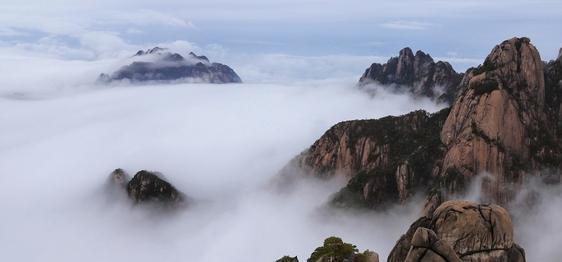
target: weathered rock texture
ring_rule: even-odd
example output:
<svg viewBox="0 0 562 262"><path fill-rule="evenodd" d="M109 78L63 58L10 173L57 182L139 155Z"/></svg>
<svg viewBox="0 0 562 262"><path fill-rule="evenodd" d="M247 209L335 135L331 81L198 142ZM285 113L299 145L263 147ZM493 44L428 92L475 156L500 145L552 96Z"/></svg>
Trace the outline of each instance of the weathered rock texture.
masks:
<svg viewBox="0 0 562 262"><path fill-rule="evenodd" d="M223 64L217 63L211 63L207 57L203 56L198 56L191 52L186 58L181 55L176 53L172 53L162 48L156 47L145 51L143 50L138 51L133 58L135 61L129 65L124 66L112 74L101 74L98 81L106 83L114 81L127 80L132 82L159 81L184 81L208 83L237 83L241 82L240 77L229 67Z"/></svg>
<svg viewBox="0 0 562 262"><path fill-rule="evenodd" d="M417 51L415 56L410 48L404 48L400 52L398 57L393 57L385 64L373 63L360 78L359 83L361 86L374 82L383 85L390 85L399 90L404 90L418 96L424 96L437 99L444 102L452 103L458 90L458 84L462 78L462 74L458 74L449 63L440 61L436 62L427 54L421 51Z"/></svg>
<svg viewBox="0 0 562 262"><path fill-rule="evenodd" d="M483 64L478 69L469 71L463 80L461 86L461 92L453 105L441 132L441 139L448 149L444 158L440 176L462 175L465 179L484 172L491 174L492 178L483 191L487 197L499 203L505 203L513 197L513 187L521 183L526 174L538 171L542 168L556 167L560 166L560 145L545 111L545 86L543 64L537 51L527 38L513 38L502 43L494 48ZM451 191L457 191L450 185L444 185Z"/></svg>
<svg viewBox="0 0 562 262"><path fill-rule="evenodd" d="M476 175L488 173L490 178L483 183L483 200L501 204L508 203L528 176L560 172L562 160L561 138L562 128L562 66L561 57L546 64L542 62L537 51L528 38L512 38L495 47L482 65L468 70L459 85L459 92L450 110L445 109L433 115L418 111L399 117L388 117L377 120L362 120L342 122L331 128L307 150L290 163L299 168L305 173L320 177L339 175L350 177L349 183L333 198L333 203L343 206L360 206L377 208L386 203L404 203L418 188L429 196L425 211L430 213L452 194L461 194ZM381 70L375 64L371 71L384 73L372 73L368 70L364 77L372 75L382 83L399 79L416 79L413 64L417 63L408 50L403 50L400 58L393 59ZM418 54L420 60L426 56Z"/></svg>
<svg viewBox="0 0 562 262"><path fill-rule="evenodd" d="M388 258L388 262L435 262L439 261L448 262L464 261L511 262L525 262L525 254L523 249L513 242L513 226L509 215L505 209L497 205L481 205L466 201L448 201L439 206L430 217L422 218L414 223L405 235L399 240Z"/></svg>
<svg viewBox="0 0 562 262"><path fill-rule="evenodd" d="M432 170L444 153L444 147L437 135L448 113L447 109L434 114L430 114L424 111L417 111L398 117L387 117L376 120L364 120L341 122L330 129L306 151L292 161L292 165L299 167L306 173L323 177L338 175L352 177L348 185L334 197L333 202L341 206L357 206L378 207L390 202L403 202L413 195L416 189L427 187Z"/></svg>

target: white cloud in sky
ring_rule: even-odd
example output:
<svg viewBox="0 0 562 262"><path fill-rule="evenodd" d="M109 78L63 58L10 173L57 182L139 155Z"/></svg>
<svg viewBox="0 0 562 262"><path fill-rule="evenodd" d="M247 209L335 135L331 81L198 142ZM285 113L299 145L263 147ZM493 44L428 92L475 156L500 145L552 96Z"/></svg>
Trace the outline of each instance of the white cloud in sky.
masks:
<svg viewBox="0 0 562 262"><path fill-rule="evenodd" d="M405 30L425 30L434 25L430 23L415 21L411 21L399 20L397 21L392 21L386 22L381 24L381 28L382 27L390 29Z"/></svg>
<svg viewBox="0 0 562 262"><path fill-rule="evenodd" d="M103 25L104 24L129 25L138 26L155 25L168 26L190 28L195 29L196 27L191 21L176 17L176 16L153 10L142 9L140 10L133 10L125 12L123 11L116 12L112 11L108 11L107 18L96 22Z"/></svg>

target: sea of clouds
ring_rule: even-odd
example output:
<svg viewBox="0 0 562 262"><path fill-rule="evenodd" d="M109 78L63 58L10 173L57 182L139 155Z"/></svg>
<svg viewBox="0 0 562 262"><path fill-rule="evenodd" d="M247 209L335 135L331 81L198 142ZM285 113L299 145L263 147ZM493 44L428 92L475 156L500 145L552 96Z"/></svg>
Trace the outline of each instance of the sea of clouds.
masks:
<svg viewBox="0 0 562 262"><path fill-rule="evenodd" d="M376 118L388 115L398 115L419 109L435 111L443 107L429 100L381 91L374 96L357 89L354 84L364 69L377 57L300 57L275 54L250 57L223 56L247 83L218 85L198 84L99 85L94 83L99 73L115 70L126 60L126 56L89 60L71 60L26 53L0 52L1 61L0 96L0 203L0 261L272 261L284 255L297 255L303 261L327 237L335 235L363 249L375 250L384 259L399 237L419 215L419 203L392 209L385 213L328 211L324 207L326 202L346 181L302 181L287 193L271 189L271 181L287 162L310 145L331 126L343 120ZM157 215L107 197L103 189L108 175L114 168L122 168L133 174L142 169L162 172L167 180L195 200L195 204L183 212L171 215ZM557 219L559 212L550 202L561 205L560 195L553 194L532 213L538 216L521 222L518 239L527 250L529 261L551 261L560 253L554 246L562 225ZM549 225L550 230L536 231L534 224Z"/></svg>
<svg viewBox="0 0 562 262"><path fill-rule="evenodd" d="M388 214L325 212L322 207L332 194L342 186L344 181L304 182L291 191L280 194L270 188L271 180L288 161L310 145L330 127L340 121L402 114L420 108L435 111L442 107L426 99L414 99L404 95L381 93L373 97L354 87L361 70L346 76L344 67L338 68L325 60L338 61L337 57L311 58L271 55L254 58L237 72L249 83L220 85L202 84L97 85L95 81L98 73L114 71L125 58L87 60L68 60L30 55L11 55L4 53L4 60L0 66L5 74L1 81L0 116L0 183L5 187L0 192L0 208L3 212L0 230L1 261L107 261L124 260L147 261L161 260L170 261L271 261L286 254L297 255L303 259L328 236L337 235L363 249L373 249L385 255L418 212L417 208L404 208ZM103 190L108 175L114 168L123 168L132 173L142 169L159 171L178 188L194 199L196 204L180 214L160 217L107 198ZM298 79L295 67L306 70ZM348 59L339 59L342 65L352 64ZM276 63L265 57L276 57Z"/></svg>

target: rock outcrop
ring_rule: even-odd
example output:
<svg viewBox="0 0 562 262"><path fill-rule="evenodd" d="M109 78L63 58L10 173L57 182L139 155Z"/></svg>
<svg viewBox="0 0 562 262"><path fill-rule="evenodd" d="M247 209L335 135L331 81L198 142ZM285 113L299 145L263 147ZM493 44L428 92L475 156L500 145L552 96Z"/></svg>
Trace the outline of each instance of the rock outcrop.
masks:
<svg viewBox="0 0 562 262"><path fill-rule="evenodd" d="M191 52L186 58L177 53L169 52L167 49L156 47L145 51L140 49L132 58L135 61L128 65L122 67L112 74L101 74L97 81L104 83L126 80L135 83L151 81L164 82L177 81L181 81L205 83L240 83L241 80L234 70L226 65L218 63L211 63L207 57L203 56L198 56Z"/></svg>
<svg viewBox="0 0 562 262"><path fill-rule="evenodd" d="M375 83L386 86L391 85L396 90L409 92L417 96L424 96L436 99L441 102L452 103L458 90L458 85L462 78L462 74L458 74L449 63L440 61L436 62L427 54L421 51L417 51L415 56L410 48L404 48L400 52L398 57L393 57L385 64L374 63L364 72L359 81L360 86L364 86L370 83Z"/></svg>
<svg viewBox="0 0 562 262"><path fill-rule="evenodd" d="M525 253L523 249L514 243L512 222L508 212L503 208L497 205L483 205L465 201L448 201L439 206L430 217L422 218L414 223L403 237L399 240L388 258L388 262L436 262L440 261L447 262L464 261L509 262L525 262Z"/></svg>
<svg viewBox="0 0 562 262"><path fill-rule="evenodd" d="M342 122L331 128L307 150L293 160L290 166L297 166L303 174L321 177L340 175L350 177L348 185L336 194L332 202L338 206L355 206L378 208L387 203L404 203L416 190L425 191L428 198L425 211L430 213L453 194L462 194L476 175L487 173L489 179L485 179L482 188L482 201L503 204L508 203L529 176L548 174L560 174L562 162L562 58L546 63L542 62L538 52L528 38L514 38L505 41L494 48L480 67L469 69L463 76L458 88L459 92L451 108L443 110L433 115L418 111L399 117L388 117L377 120L362 120ZM368 71L365 77L372 75L382 83L399 79L417 79L406 68L412 69L415 60L408 50L403 50L400 58L393 59L381 70L375 64L371 72L384 72L375 74ZM551 181L561 182L559 176ZM421 61L424 54L418 54Z"/></svg>
<svg viewBox="0 0 562 262"><path fill-rule="evenodd" d="M433 114L422 111L417 111L398 117L387 117L376 120L366 120L348 121L340 123L331 128L307 150L293 160L288 166L296 166L307 175L322 177L330 177L336 175L346 176L351 178L347 186L334 196L332 202L339 206L360 206L374 208L382 207L387 203L404 202L419 189L428 187L431 176L432 170L444 153L445 148L439 139L438 134L448 113L448 108Z"/></svg>
<svg viewBox="0 0 562 262"><path fill-rule="evenodd" d="M185 204L186 200L185 195L168 182L163 179L159 173L142 170L136 173L134 177L131 179L127 172L121 169L116 169L109 175L109 182L112 192L120 192L125 193L133 203L138 204L151 203L157 205L169 207L177 207Z"/></svg>
<svg viewBox="0 0 562 262"><path fill-rule="evenodd" d="M485 197L499 203L505 203L513 197L515 187L520 184L526 175L539 171L544 168L559 168L561 156L560 144L545 111L545 86L543 65L538 52L528 38L514 38L505 41L494 48L482 66L467 73L461 84L461 92L453 105L441 132L441 139L448 149L444 157L442 167L439 171L441 177L460 176L466 180L478 174L487 173L493 177L486 185L484 189ZM443 185L448 189L448 193L459 191L450 185Z"/></svg>
<svg viewBox="0 0 562 262"><path fill-rule="evenodd" d="M145 170L140 170L131 180L127 185L127 192L129 196L135 203L156 202L171 204L182 202L184 198L182 193L177 190L176 188L166 181L159 177L157 173L150 172Z"/></svg>

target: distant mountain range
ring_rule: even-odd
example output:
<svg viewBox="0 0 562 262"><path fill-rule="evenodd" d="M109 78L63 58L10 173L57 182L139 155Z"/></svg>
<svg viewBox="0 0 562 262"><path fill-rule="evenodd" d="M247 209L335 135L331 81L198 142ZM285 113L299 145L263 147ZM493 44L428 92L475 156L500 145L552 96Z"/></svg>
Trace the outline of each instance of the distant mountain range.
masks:
<svg viewBox="0 0 562 262"><path fill-rule="evenodd" d="M164 48L157 47L147 50L140 50L131 58L135 61L128 65L123 66L118 70L110 74L101 74L97 82L106 83L117 81L129 81L133 83L155 81L160 82L181 81L201 83L242 83L241 79L233 69L226 65L218 63L211 63L207 57L203 56L199 56L191 52L185 57L177 53L173 53Z"/></svg>

